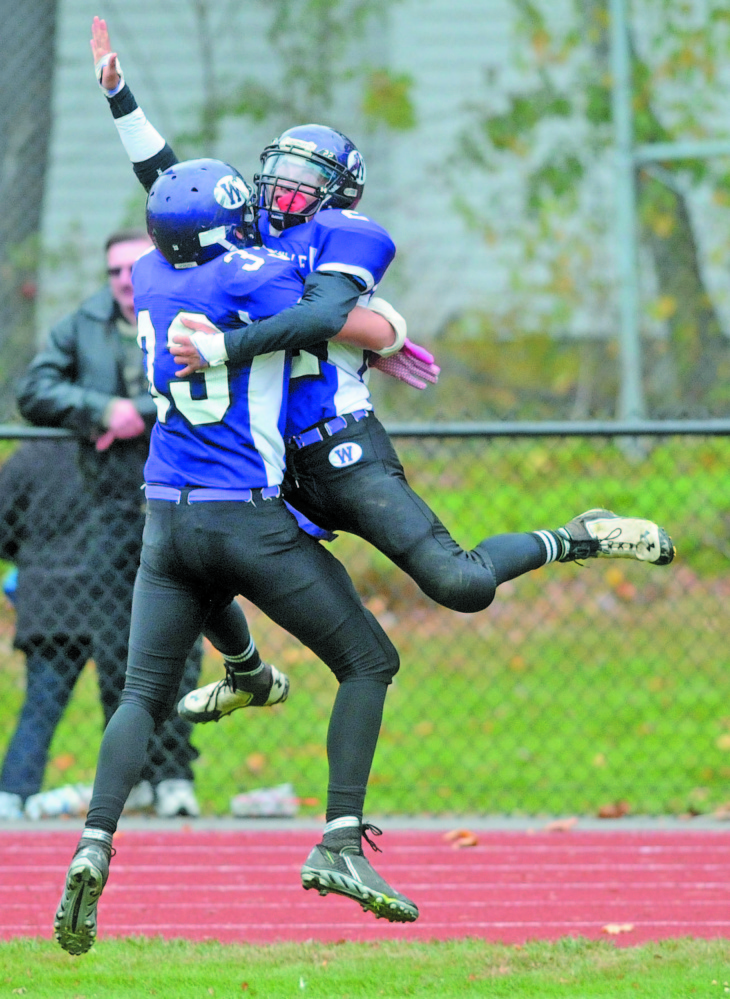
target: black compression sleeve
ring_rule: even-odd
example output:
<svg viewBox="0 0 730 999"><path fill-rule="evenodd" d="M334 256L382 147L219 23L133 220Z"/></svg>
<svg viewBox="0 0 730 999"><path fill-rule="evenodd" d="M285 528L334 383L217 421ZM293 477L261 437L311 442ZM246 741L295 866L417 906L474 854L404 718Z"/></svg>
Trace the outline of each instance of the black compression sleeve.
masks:
<svg viewBox="0 0 730 999"><path fill-rule="evenodd" d="M339 332L345 323L349 314L356 305L363 289L356 279L347 274L313 272L308 275L304 283L305 292L300 302L270 318L256 321L245 327L225 332L225 345L229 360L234 364L248 362L256 355L276 350L290 350L306 347L331 338Z"/></svg>
<svg viewBox="0 0 730 999"><path fill-rule="evenodd" d="M124 117L131 113L139 107L128 85L126 83L120 92L111 97L107 98L114 119Z"/></svg>
<svg viewBox="0 0 730 999"><path fill-rule="evenodd" d="M133 163L133 171L147 192L161 173L178 162L178 158L167 142L164 147L153 156L145 160ZM138 104L128 85L126 83L119 93L111 97L107 98L113 118L119 119L131 114L138 109Z"/></svg>
<svg viewBox="0 0 730 999"><path fill-rule="evenodd" d="M171 147L166 143L162 150L154 156L144 161L132 164L134 172L140 182L148 193L159 175L172 166L178 163L178 159Z"/></svg>

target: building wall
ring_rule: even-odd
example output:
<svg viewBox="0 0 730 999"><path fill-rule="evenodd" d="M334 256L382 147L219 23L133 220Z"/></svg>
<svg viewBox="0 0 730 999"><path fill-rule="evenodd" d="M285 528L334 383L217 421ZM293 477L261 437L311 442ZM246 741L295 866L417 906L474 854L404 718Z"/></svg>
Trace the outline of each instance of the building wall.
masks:
<svg viewBox="0 0 730 999"><path fill-rule="evenodd" d="M402 310L422 339L431 336L448 316L498 294L504 278L498 252L467 231L450 206L454 186L445 182L444 164L453 153L457 134L464 121L464 105L475 98L484 84L485 66L508 55L509 27L507 0L407 0L393 5L382 23L373 23L359 49L371 62L411 76L418 123L416 130L402 133L368 131L357 110L359 95L343 87L331 123L355 139L368 163L368 186L360 208L392 231L399 253L380 290ZM51 160L44 205L43 245L47 255L41 282L40 334L102 278L100 247L108 233L122 223L142 218L143 196L122 149L103 96L94 81L89 45L91 20L101 9L93 0L60 0ZM108 0L103 9L128 81L149 119L178 150L177 139L195 127L203 92L198 32L190 4L181 0L151 4L140 0ZM268 83L277 73L265 40L268 13L264 3L248 1L245 16L246 33L227 29L226 13L238 5L214 5L216 72L226 84L250 74ZM235 120L225 121L215 155L234 163L248 178L255 172L261 147L273 137L272 127Z"/></svg>

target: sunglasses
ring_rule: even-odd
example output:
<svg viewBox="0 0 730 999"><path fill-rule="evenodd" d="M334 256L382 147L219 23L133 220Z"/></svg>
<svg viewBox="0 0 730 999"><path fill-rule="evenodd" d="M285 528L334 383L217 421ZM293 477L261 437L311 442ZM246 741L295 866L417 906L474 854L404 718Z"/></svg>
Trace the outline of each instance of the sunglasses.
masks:
<svg viewBox="0 0 730 999"><path fill-rule="evenodd" d="M112 278L116 278L120 276L123 271L127 271L131 272L133 265L127 265L121 266L107 268L107 273L108 277Z"/></svg>

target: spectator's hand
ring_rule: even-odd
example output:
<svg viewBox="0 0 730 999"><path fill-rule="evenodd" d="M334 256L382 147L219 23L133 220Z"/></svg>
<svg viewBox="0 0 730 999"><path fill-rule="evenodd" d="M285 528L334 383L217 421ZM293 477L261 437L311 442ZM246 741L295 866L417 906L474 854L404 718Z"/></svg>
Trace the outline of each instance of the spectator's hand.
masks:
<svg viewBox="0 0 730 999"><path fill-rule="evenodd" d="M406 337L404 344L400 351L387 357L381 357L373 353L369 362L370 366L376 368L383 373L402 381L414 388L421 390L427 388L428 383L435 384L438 380L440 368L435 362L434 356L424 348L412 342Z"/></svg>
<svg viewBox="0 0 730 999"><path fill-rule="evenodd" d="M128 439L136 437L145 432L145 423L132 401L120 398L113 401L108 416L108 430L97 439L95 447L99 451L103 451L109 448L115 439Z"/></svg>
<svg viewBox="0 0 730 999"><path fill-rule="evenodd" d="M92 38L90 42L98 81L103 89L113 91L118 87L122 79L118 62L117 54L111 51L110 38L105 20L98 17L93 18L92 27ZM100 67L98 63L108 57Z"/></svg>

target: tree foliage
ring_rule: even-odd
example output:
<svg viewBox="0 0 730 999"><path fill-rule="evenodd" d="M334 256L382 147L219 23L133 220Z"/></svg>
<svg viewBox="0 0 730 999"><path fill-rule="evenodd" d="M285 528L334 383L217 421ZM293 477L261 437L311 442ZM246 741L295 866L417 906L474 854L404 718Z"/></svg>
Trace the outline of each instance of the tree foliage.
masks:
<svg viewBox="0 0 730 999"><path fill-rule="evenodd" d="M272 133L295 123L330 120L341 92L351 95L352 102L367 127L406 130L415 126L415 110L410 94L413 80L406 74L393 73L370 41L378 35L393 4L382 0L253 0L269 16L265 42L271 61L271 77L265 82L249 74L232 84L217 73L212 42L220 22L219 4L211 0L191 0L195 14L205 91L199 132L185 137L194 147L212 149L223 117L244 117L256 122L271 122ZM241 30L242 45L252 40L246 37L246 16L235 3L225 19L227 30Z"/></svg>
<svg viewBox="0 0 730 999"><path fill-rule="evenodd" d="M525 332L604 340L614 337L618 328L613 223L616 207L613 185L614 135L612 117L608 0L511 0L515 18L513 57L486 71L484 90L470 106L470 126L462 137L457 159L469 165L483 197L461 197L457 204L469 225L509 248L515 262L511 270L511 294L484 319L492 332L506 339ZM637 172L641 248L642 320L646 362L645 381L650 410L654 415L724 413L730 400L728 342L717 310L727 304L710 286L711 268L730 264L730 158L660 162ZM721 76L730 69L730 13L724 0L637 0L630 7L635 144L727 137L728 104ZM604 370L590 388L574 385L590 410L602 404Z"/></svg>

